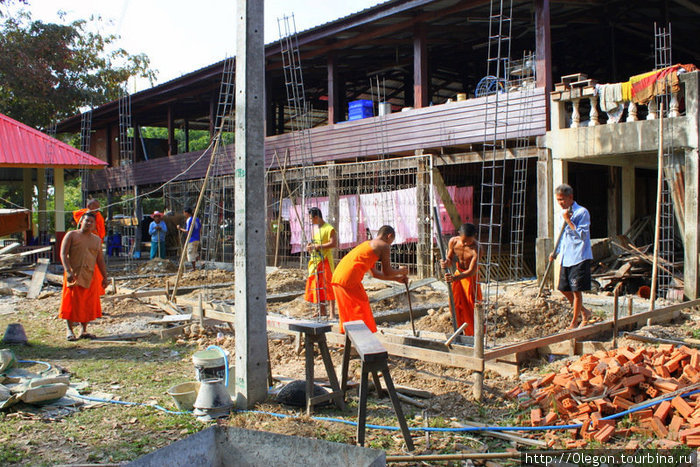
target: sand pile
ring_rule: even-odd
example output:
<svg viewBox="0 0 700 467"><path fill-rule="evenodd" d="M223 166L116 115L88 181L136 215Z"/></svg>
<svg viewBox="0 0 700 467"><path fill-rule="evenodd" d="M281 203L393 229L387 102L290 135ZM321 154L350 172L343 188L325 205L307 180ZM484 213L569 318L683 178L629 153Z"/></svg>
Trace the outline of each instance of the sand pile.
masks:
<svg viewBox="0 0 700 467"><path fill-rule="evenodd" d="M143 266L138 270L139 274L164 273L177 272L177 266L169 260L165 259L155 258L149 261Z"/></svg>

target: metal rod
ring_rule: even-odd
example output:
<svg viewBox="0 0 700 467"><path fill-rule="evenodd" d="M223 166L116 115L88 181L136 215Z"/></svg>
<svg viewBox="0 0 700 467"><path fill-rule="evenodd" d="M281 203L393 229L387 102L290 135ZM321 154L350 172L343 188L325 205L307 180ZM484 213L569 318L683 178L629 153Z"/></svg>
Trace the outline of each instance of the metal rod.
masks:
<svg viewBox="0 0 700 467"><path fill-rule="evenodd" d="M654 248L653 256L650 301L650 310L655 310L655 302L658 286L658 264L660 241L661 219L661 211L663 183L663 113L664 109L662 100L659 110L659 128L658 132L659 146L658 150L657 187L656 212L655 221Z"/></svg>
<svg viewBox="0 0 700 467"><path fill-rule="evenodd" d="M547 266L542 279L537 296L538 299L541 295L543 290L546 283L547 277L549 273L551 266L555 259L548 260ZM562 239L564 231L568 223L564 222L557 237L554 248L552 253L556 254Z"/></svg>

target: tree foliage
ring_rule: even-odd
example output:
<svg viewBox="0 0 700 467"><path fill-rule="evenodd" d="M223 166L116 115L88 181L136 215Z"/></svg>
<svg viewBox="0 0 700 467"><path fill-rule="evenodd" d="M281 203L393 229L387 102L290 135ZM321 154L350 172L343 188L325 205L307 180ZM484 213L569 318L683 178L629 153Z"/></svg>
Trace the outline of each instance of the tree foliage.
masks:
<svg viewBox="0 0 700 467"><path fill-rule="evenodd" d="M33 20L28 12L21 10L17 14L3 18L0 29L0 112L35 128L47 128L52 122L74 115L84 106L97 106L118 98L120 91L131 76L147 78L153 82L156 73L149 68L149 58L144 54L131 55L123 49L116 47L118 37L93 31L92 23L101 24L101 17L73 21L67 24L46 23L38 20Z"/></svg>

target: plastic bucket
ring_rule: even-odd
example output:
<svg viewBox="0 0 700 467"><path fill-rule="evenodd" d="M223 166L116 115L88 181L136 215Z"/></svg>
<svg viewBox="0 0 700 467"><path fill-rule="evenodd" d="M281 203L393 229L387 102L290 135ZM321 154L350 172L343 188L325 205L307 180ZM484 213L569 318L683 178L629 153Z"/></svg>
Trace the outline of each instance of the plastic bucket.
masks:
<svg viewBox="0 0 700 467"><path fill-rule="evenodd" d="M226 379L226 369L224 356L216 349L197 351L192 357L195 370L195 379L200 382L206 379L217 378L224 380Z"/></svg>
<svg viewBox="0 0 700 467"><path fill-rule="evenodd" d="M178 409L182 411L189 411L193 410L193 406L197 397L200 385L200 381L189 381L191 382L180 383L170 388L167 392L173 399Z"/></svg>

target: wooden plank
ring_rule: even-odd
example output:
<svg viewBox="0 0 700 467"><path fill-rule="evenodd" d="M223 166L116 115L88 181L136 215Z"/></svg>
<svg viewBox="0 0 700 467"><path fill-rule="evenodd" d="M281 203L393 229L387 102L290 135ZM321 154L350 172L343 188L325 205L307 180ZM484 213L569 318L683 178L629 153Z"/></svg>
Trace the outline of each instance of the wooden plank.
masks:
<svg viewBox="0 0 700 467"><path fill-rule="evenodd" d="M163 319L151 321L147 324L170 324L187 321L191 321L192 317L192 314L181 314L179 315L167 315L162 318Z"/></svg>
<svg viewBox="0 0 700 467"><path fill-rule="evenodd" d="M462 225L462 219L449 193L442 176L437 168L433 168L433 184L437 190L440 197L453 225L457 228Z"/></svg>
<svg viewBox="0 0 700 467"><path fill-rule="evenodd" d="M382 290L368 298L371 303L397 296L405 293L405 287L396 287L392 286L388 288L383 290ZM409 290L412 291L419 288L430 284L437 281L432 277L413 281L409 286Z"/></svg>
<svg viewBox="0 0 700 467"><path fill-rule="evenodd" d="M0 249L0 255L7 254L9 253L15 249L20 246L20 244L16 242L14 242Z"/></svg>
<svg viewBox="0 0 700 467"><path fill-rule="evenodd" d="M488 361L514 353L521 352L542 347L546 345L587 336L591 336L612 329L613 325L613 321L609 320L604 322L591 325L581 328L566 331L542 338L527 341L498 348L485 352L484 359ZM679 304L644 312L624 317L618 319L618 326L621 327L645 321L650 318L667 315L680 310L691 307L700 305L700 299Z"/></svg>
<svg viewBox="0 0 700 467"><path fill-rule="evenodd" d="M539 440L526 438L504 432L485 431L479 433L483 435L514 442L518 444L546 448L547 446L546 442ZM485 427L488 425L470 421L465 421L457 426L464 427Z"/></svg>
<svg viewBox="0 0 700 467"><path fill-rule="evenodd" d="M352 344L364 362L370 362L385 358L388 354L384 347L363 321L351 321L343 324L346 335L349 337Z"/></svg>
<svg viewBox="0 0 700 467"><path fill-rule="evenodd" d="M141 298L159 296L166 296L166 293L164 289L157 289L159 290L154 290L140 291L123 294L118 295L102 296L102 300L116 300L130 298Z"/></svg>
<svg viewBox="0 0 700 467"><path fill-rule="evenodd" d="M27 298L34 299L38 297L40 293L44 283L48 267L50 260L46 258L39 258L37 261L38 264L33 275L27 294Z"/></svg>

